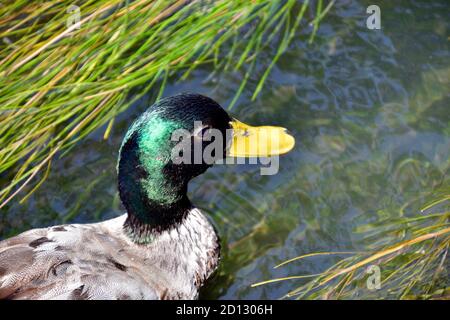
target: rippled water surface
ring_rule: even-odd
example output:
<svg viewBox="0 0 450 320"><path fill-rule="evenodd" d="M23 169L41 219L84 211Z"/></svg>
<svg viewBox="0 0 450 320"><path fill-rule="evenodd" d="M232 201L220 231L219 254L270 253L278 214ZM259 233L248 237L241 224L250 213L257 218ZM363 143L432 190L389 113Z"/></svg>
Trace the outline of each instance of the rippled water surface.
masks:
<svg viewBox="0 0 450 320"><path fill-rule="evenodd" d="M272 267L285 260L308 252L327 251L362 251L369 243L355 230L358 226L382 219L416 213L430 192L449 183L448 176L450 145L450 70L449 31L450 3L446 1L378 1L382 15L382 30L368 30L365 25L367 1L337 1L323 22L313 44L306 44L310 26L306 25L277 64L262 92L254 102L249 99L276 48L268 48L243 94L230 112L247 123L280 125L289 129L295 136L297 143L293 152L281 158L279 174L272 176L260 176L258 165L216 166L190 184L190 195L192 202L209 214L214 222L223 242L223 258L220 271L201 295L205 298L279 298L302 281L288 281L252 288L251 283L290 275L318 273L329 267L335 258L312 258L277 269ZM48 181L22 206L17 200L2 211L0 218L0 238L8 237L29 228L69 222L93 222L117 216L123 212L116 189L115 165L121 140L133 119L150 105L156 93L150 94L118 118L108 141L102 139L105 128L100 129L79 145L68 155L54 162ZM244 75L235 73L210 76L210 68L206 66L196 71L186 82L170 84L164 92L165 96L188 90L209 95L224 106L229 104Z"/></svg>

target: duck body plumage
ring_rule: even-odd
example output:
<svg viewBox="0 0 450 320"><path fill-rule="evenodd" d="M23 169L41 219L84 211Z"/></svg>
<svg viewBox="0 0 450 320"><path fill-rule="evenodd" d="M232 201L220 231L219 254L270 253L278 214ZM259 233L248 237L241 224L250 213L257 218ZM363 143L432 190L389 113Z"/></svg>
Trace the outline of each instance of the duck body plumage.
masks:
<svg viewBox="0 0 450 320"><path fill-rule="evenodd" d="M150 244L136 244L125 234L123 226L126 219L126 215L102 222L91 224L71 224L31 230L0 242L0 299L195 299L198 295L198 289L217 267L219 260L219 242L215 230L206 217L198 209L192 208L180 224L162 232Z"/></svg>

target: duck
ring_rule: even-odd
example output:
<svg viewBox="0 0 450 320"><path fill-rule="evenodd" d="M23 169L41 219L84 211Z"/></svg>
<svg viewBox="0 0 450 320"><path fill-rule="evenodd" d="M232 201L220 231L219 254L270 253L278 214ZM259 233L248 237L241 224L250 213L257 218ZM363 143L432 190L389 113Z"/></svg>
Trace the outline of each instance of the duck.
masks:
<svg viewBox="0 0 450 320"><path fill-rule="evenodd" d="M220 240L215 228L206 215L192 204L187 195L189 181L203 173L214 164L239 157L274 156L286 153L294 147L295 139L283 127L269 126L253 127L233 118L213 99L196 93L183 93L161 99L151 106L134 121L126 133L119 151L117 170L118 191L125 213L115 218L100 222L83 224L67 224L29 230L13 237L0 241L0 299L75 300L129 300L198 299L199 290L217 269L220 259ZM194 159L200 150L202 154L209 150L213 159ZM205 138L209 133L210 139Z"/></svg>

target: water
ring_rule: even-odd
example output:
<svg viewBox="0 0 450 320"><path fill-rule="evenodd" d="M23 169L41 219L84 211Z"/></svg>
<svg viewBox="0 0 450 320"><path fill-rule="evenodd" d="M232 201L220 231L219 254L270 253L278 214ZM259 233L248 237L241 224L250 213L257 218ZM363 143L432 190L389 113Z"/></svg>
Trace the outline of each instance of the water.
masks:
<svg viewBox="0 0 450 320"><path fill-rule="evenodd" d="M356 230L358 226L384 219L416 214L432 191L449 184L448 176L450 145L450 72L449 29L450 5L448 1L378 1L382 17L382 30L367 30L365 24L367 1L342 1L337 3L322 23L315 42L307 45L308 26L295 38L288 51L280 60L256 101L249 99L276 47L268 48L252 76L246 89L231 113L247 123L280 125L288 128L295 135L297 143L293 152L281 158L279 174L272 176L260 176L258 166L218 166L192 181L189 192L192 202L209 214L221 236L224 256L218 273L201 295L205 298L278 298L303 282L299 280L281 282L254 288L249 287L252 283L290 275L313 274L324 270L336 261L335 257L317 257L273 269L280 262L305 253L321 251L363 251L369 244ZM117 118L110 138L104 142L102 138L105 128L101 128L81 143L67 156L54 162L48 181L25 203L19 206L17 199L3 210L0 217L0 237L5 238L30 228L70 222L93 222L117 216L123 212L116 190L115 164L121 139L134 118L148 106L155 93L149 93L143 100ZM209 95L225 107L230 102L243 75L239 73L223 74L208 78L211 70L206 66L197 71L184 83L170 83L165 92L165 96L182 91L193 91Z"/></svg>

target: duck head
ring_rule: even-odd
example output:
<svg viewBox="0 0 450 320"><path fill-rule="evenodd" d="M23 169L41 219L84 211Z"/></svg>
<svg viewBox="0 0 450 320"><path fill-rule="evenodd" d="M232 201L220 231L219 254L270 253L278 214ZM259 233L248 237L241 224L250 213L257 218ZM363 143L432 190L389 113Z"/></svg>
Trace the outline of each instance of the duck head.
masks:
<svg viewBox="0 0 450 320"><path fill-rule="evenodd" d="M187 185L190 180L206 171L215 162L223 160L227 157L244 157L271 156L286 153L294 147L294 138L288 134L284 128L268 126L253 127L234 119L215 101L200 94L181 94L163 99L152 106L133 123L126 134L120 150L118 166L118 185L120 198L128 213L128 217L125 226L126 231L135 242L142 243L150 242L155 235L178 224L192 207L187 195Z"/></svg>

